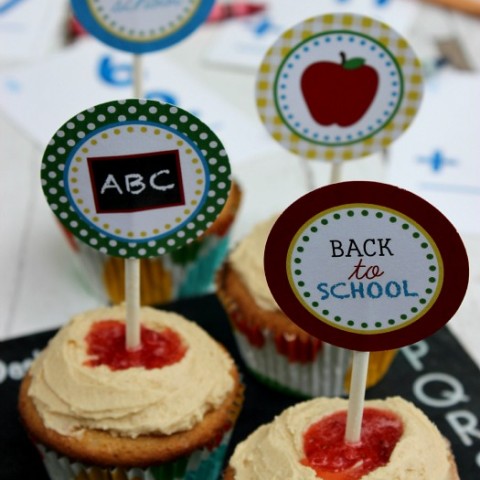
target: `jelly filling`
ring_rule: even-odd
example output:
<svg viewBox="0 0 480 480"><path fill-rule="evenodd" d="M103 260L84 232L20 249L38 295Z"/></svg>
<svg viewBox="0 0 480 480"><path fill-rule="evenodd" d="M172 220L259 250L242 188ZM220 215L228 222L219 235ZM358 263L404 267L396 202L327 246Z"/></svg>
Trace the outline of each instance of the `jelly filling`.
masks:
<svg viewBox="0 0 480 480"><path fill-rule="evenodd" d="M158 331L150 329L142 325L140 335L141 342L139 348L132 350L126 349L126 328L125 323L117 320L103 320L93 324L85 339L87 344L87 353L89 357L85 364L92 367L106 365L112 370L121 370L133 367L143 367L147 369L161 368L179 362L184 356L187 349L178 333L169 328Z"/></svg>
<svg viewBox="0 0 480 480"><path fill-rule="evenodd" d="M403 433L403 425L399 417L392 412L373 408L365 408L363 416L360 442L353 444L345 442L346 419L347 411L340 411L325 417L310 426L304 434L303 443L305 457L301 462L316 471L317 476L325 480L359 480L365 475L388 463L393 450Z"/></svg>

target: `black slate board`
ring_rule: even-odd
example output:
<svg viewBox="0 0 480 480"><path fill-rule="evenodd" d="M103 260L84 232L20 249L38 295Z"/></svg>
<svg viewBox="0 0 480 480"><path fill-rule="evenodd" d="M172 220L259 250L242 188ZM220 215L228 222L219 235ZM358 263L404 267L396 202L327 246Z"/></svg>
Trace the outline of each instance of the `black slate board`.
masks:
<svg viewBox="0 0 480 480"><path fill-rule="evenodd" d="M400 352L396 357L387 375L382 382L367 392L367 398L383 398L387 396L399 395L411 401L424 411L450 441L456 458L462 480L480 480L480 371L446 327L431 337ZM50 331L0 342L0 480L47 480L40 458L21 427L16 408L18 389L21 377L36 352L42 349L56 331ZM198 323L228 348L241 368L246 389L246 400L232 439L231 449L261 424L271 421L274 416L300 399L274 391L259 382L249 374L240 358L225 313L214 295L178 302L162 308L173 310Z"/></svg>

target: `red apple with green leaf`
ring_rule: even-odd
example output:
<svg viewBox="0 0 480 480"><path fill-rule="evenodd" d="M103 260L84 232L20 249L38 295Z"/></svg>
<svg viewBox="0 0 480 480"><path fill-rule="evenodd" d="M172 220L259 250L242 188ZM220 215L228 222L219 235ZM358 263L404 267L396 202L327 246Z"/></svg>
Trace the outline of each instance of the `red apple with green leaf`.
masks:
<svg viewBox="0 0 480 480"><path fill-rule="evenodd" d="M341 63L326 61L317 62L310 65L306 68L301 77L301 89L309 111L315 121L321 125L327 126L334 124L344 127L352 125L361 119L372 103L378 88L378 72L373 68L365 64L365 59L358 57L347 60L344 52L340 52Z"/></svg>

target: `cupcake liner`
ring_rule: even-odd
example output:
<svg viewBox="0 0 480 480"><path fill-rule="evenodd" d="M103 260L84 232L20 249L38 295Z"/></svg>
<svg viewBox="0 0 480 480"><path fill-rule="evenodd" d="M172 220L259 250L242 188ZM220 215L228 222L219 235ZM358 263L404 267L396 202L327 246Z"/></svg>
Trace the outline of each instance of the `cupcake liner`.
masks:
<svg viewBox="0 0 480 480"><path fill-rule="evenodd" d="M327 344L322 345L321 353L312 361L308 363L293 362L287 357L278 352L274 334L267 330L263 330L264 344L261 348L253 346L243 334L234 329L234 334L240 353L247 367L258 379L274 388L303 397L328 396L342 396L345 392L345 376L350 364L350 351ZM299 350L306 344L298 339L290 339L290 343L296 343Z"/></svg>
<svg viewBox="0 0 480 480"><path fill-rule="evenodd" d="M207 294L213 291L215 274L227 254L230 236L227 232L224 236L209 235L171 253L167 253L161 257L140 260L141 290L141 304L146 305L158 305L181 299ZM102 302L121 303L125 298L125 281L124 258L110 257L81 242L71 239L70 243L75 242L75 261L77 269L83 276L83 282Z"/></svg>
<svg viewBox="0 0 480 480"><path fill-rule="evenodd" d="M201 238L175 251L165 254L160 257L140 260L141 290L141 305L159 305L181 299L207 294L213 292L215 275L228 251L230 232L242 200L242 190L236 182L232 182L232 189L225 206L221 213ZM82 280L86 287L103 302L118 304L125 300L125 282L124 259L108 256L79 240L61 224L60 225L65 237L73 252L77 269L82 275Z"/></svg>
<svg viewBox="0 0 480 480"><path fill-rule="evenodd" d="M230 237L228 234L223 237L206 237L202 247L202 251L196 261L187 265L183 272L183 278L179 283L178 298L185 298L208 293L213 291L215 275L217 270L221 265L228 251Z"/></svg>
<svg viewBox="0 0 480 480"><path fill-rule="evenodd" d="M350 388L351 368L351 351L325 343L318 350L316 338L311 343L289 335L277 335L266 329L261 331L263 345L253 344L250 338L233 326L236 343L242 357L247 367L259 380L277 389L303 397L330 396L340 396L346 394ZM366 387L371 387L377 384L386 374L396 354L396 350L371 352ZM291 350L306 351L309 358L307 362L297 360L278 350L279 337L283 337L283 342L289 342ZM317 352L315 356L309 353L313 351Z"/></svg>
<svg viewBox="0 0 480 480"><path fill-rule="evenodd" d="M45 468L51 480L218 480L224 466L226 454L233 430L243 405L245 388L243 383L239 382L234 398L229 407L223 427L201 448L196 449L189 454L175 459L171 461L145 467L102 467L88 464L71 459L46 446L37 439L30 437L42 457Z"/></svg>
<svg viewBox="0 0 480 480"><path fill-rule="evenodd" d="M340 396L346 394L350 388L351 368L351 351L325 343L318 348L318 340L313 338L311 342L294 337L290 334L282 335L277 335L266 329L256 332L256 343L252 343L251 338L240 331L233 325L234 335L238 349L247 367L257 378L273 387L289 393L304 397L327 396ZM366 385L367 388L374 386L385 376L397 352L396 350L371 352ZM290 355L278 349L281 342L287 342L290 346ZM291 351L306 352L304 356L308 357L307 361L303 360L301 355L292 356ZM260 334L262 338L261 346L258 340Z"/></svg>
<svg viewBox="0 0 480 480"><path fill-rule="evenodd" d="M221 272L217 276L217 294L224 307L232 325L235 340L240 353L249 371L261 381L272 387L290 394L302 397L329 396L340 396L345 393L345 376L350 364L350 351L327 344L311 336L300 337L292 333L284 334L278 333L266 328L260 328L248 315L244 315L240 308L232 298L222 289Z"/></svg>
<svg viewBox="0 0 480 480"><path fill-rule="evenodd" d="M249 371L261 381L278 390L301 397L334 396L342 396L348 392L351 374L351 351L321 341L309 335L297 335L290 333L282 333L269 328L260 328L253 313L245 314L237 303L224 289L222 279L226 270L221 270L217 276L217 295L225 309L231 324L238 349ZM381 380L388 370L395 355L396 350L371 352L367 381L367 387L373 386Z"/></svg>
<svg viewBox="0 0 480 480"><path fill-rule="evenodd" d="M49 449L40 443L36 445L42 456L45 467L51 480L218 480L222 469L228 444L231 436L231 428L222 438L219 444L213 449L204 448L194 451L188 456L160 465L156 465L143 468L107 468L88 465L71 460Z"/></svg>

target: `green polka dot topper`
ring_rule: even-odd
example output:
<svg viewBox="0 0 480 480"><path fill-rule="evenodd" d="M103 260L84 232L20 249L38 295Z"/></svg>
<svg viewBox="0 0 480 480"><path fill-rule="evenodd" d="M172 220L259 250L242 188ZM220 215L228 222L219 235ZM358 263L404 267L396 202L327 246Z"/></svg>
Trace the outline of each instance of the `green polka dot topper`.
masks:
<svg viewBox="0 0 480 480"><path fill-rule="evenodd" d="M439 211L422 199L413 194L389 185L371 182L344 182L313 191L296 201L279 217L268 238L265 253L265 270L268 283L274 297L286 314L303 329L320 339L341 347L364 351L388 350L413 343L431 334L446 323L458 308L466 291L468 279L468 261L462 241L452 225Z"/></svg>
<svg viewBox="0 0 480 480"><path fill-rule="evenodd" d="M132 99L104 103L85 110L69 120L55 133L44 153L41 175L42 187L51 209L66 228L83 242L105 254L127 258L139 258L156 257L192 242L209 228L223 208L230 190L230 167L225 149L213 131L196 117L179 107L154 101Z"/></svg>

